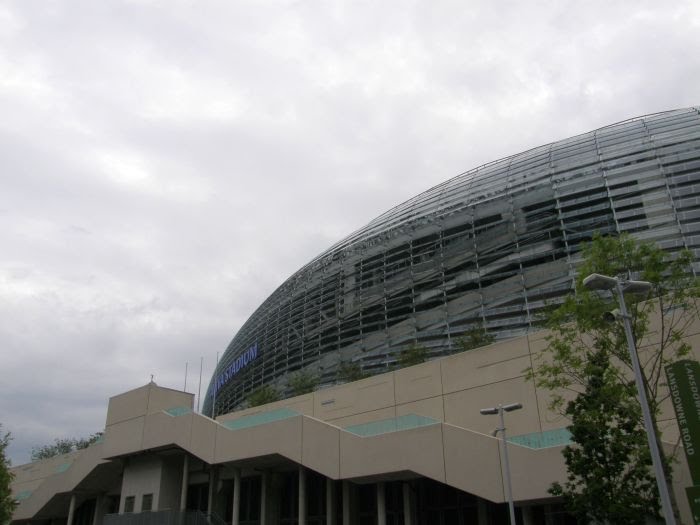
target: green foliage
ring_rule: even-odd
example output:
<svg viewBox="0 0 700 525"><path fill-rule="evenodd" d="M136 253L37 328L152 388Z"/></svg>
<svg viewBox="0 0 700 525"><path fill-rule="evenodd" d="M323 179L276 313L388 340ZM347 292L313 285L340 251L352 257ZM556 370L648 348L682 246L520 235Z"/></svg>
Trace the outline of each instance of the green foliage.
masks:
<svg viewBox="0 0 700 525"><path fill-rule="evenodd" d="M362 369L359 363L347 361L340 362L337 372L337 378L339 382L351 382L360 380L369 377Z"/></svg>
<svg viewBox="0 0 700 525"><path fill-rule="evenodd" d="M644 382L652 414L657 416L660 405L667 396L662 389L665 365L689 354L690 346L682 338L698 314L697 299L700 295L698 281L690 274L691 253L686 250L670 255L651 244L638 242L628 236L604 237L597 235L583 250L583 262L578 271L574 293L547 317L547 326L551 331L547 339L548 345L527 374L540 387L552 391L550 408L574 417L595 420L601 426L607 413L610 420L605 427L614 427L621 414L613 412L596 413L595 404L586 405L582 399L579 405L567 406L567 399L590 391L593 371L591 363L600 352L609 357L609 364L605 369L606 392L614 392L618 403L627 409L638 406L627 342L622 323L607 323L602 315L616 307L618 299L609 293L588 291L582 284L583 278L593 273L651 282L653 289L648 296L642 297L626 294L625 299L630 316L635 340L644 347L639 356L644 373ZM637 449L627 451L629 459L626 466L629 476L615 477L620 467L611 465L607 476L580 478L577 491L563 492L573 513L579 508L577 501L600 502L602 512L614 512L613 508L604 508L602 500L593 495L602 490L598 485L607 482L607 490L637 494L640 481L636 473L637 464L647 451L646 443L630 440ZM611 447L627 446L617 441L627 439L618 434L609 435L610 442L590 441L591 435L581 438L579 445L593 455L596 447L601 447L598 453L605 457ZM640 410L634 412L636 429L642 431ZM638 507L644 507L647 495L638 493ZM670 462L664 457L666 476L670 479ZM616 518L608 516L609 523L617 523ZM626 434L634 435L631 429Z"/></svg>
<svg viewBox="0 0 700 525"><path fill-rule="evenodd" d="M424 346L415 342L407 348L401 351L397 363L400 368L416 365L425 362L427 359L429 354L428 349Z"/></svg>
<svg viewBox="0 0 700 525"><path fill-rule="evenodd" d="M2 435L2 427L0 424L0 516L0 525L5 525L11 521L13 511L17 504L11 494L10 486L14 476L10 471L10 462L6 456L6 449L11 439L9 432Z"/></svg>
<svg viewBox="0 0 700 525"><path fill-rule="evenodd" d="M459 350L460 351L467 351L494 343L495 337L486 330L480 322L477 325L466 332L465 335L456 340Z"/></svg>
<svg viewBox="0 0 700 525"><path fill-rule="evenodd" d="M610 364L610 360L606 351L600 350L592 354L583 371L586 378L585 391L569 403L565 412L571 421L570 429L575 446L566 446L563 452L568 472L567 481L562 485L556 482L549 491L554 495L563 497L567 508L577 519L578 523L613 523L617 525L645 525L647 516L657 516L659 511L658 496L655 479L650 469L651 463L645 431L639 426L640 407L635 398L636 388L633 382L620 383Z"/></svg>
<svg viewBox="0 0 700 525"><path fill-rule="evenodd" d="M265 385L252 392L247 398L248 406L253 407L258 406L274 402L280 400L280 394L276 389L269 385Z"/></svg>
<svg viewBox="0 0 700 525"><path fill-rule="evenodd" d="M31 453L31 460L34 461L45 459L68 453L76 450L80 450L86 448L97 441L102 436L102 432L92 433L88 438L56 438L53 444L45 445L37 447L33 447Z"/></svg>
<svg viewBox="0 0 700 525"><path fill-rule="evenodd" d="M294 396L310 393L314 391L318 385L319 381L317 376L306 371L302 371L289 378L289 385L291 388Z"/></svg>

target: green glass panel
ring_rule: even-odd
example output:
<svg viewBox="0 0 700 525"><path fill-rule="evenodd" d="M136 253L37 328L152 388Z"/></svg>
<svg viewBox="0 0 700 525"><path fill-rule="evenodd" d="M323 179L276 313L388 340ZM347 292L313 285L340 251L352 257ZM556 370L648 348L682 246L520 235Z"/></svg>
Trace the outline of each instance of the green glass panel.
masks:
<svg viewBox="0 0 700 525"><path fill-rule="evenodd" d="M21 501L26 499L30 497L32 493L32 491L27 490L19 492L15 495L14 499L17 501Z"/></svg>
<svg viewBox="0 0 700 525"><path fill-rule="evenodd" d="M539 449L567 445L571 443L571 433L565 428L561 428L543 432L539 432L508 437L508 442L513 444L535 449Z"/></svg>
<svg viewBox="0 0 700 525"><path fill-rule="evenodd" d="M299 413L293 410L286 408L281 408L275 410L242 417L232 421L226 421L221 423L222 425L231 430L238 430L255 426L261 425L294 417L299 415Z"/></svg>
<svg viewBox="0 0 700 525"><path fill-rule="evenodd" d="M414 414L407 414L402 416L356 425L348 426L343 429L359 436L366 437L405 430L439 423L437 420L427 417Z"/></svg>
<svg viewBox="0 0 700 525"><path fill-rule="evenodd" d="M55 468L55 472L57 473L61 473L65 472L70 468L71 464L72 463L64 463L59 465Z"/></svg>
<svg viewBox="0 0 700 525"><path fill-rule="evenodd" d="M166 409L165 412L172 416L176 417L188 414L192 412L192 410L188 407L174 407L172 408Z"/></svg>

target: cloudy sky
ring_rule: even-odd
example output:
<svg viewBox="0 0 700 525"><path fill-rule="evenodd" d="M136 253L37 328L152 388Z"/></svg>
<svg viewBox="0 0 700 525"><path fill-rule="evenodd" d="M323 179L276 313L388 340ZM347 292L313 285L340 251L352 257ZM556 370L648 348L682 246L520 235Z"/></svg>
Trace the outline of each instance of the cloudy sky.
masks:
<svg viewBox="0 0 700 525"><path fill-rule="evenodd" d="M285 278L325 248L389 208L450 177L503 156L642 114L700 104L700 2L688 1L534 1L218 1L0 0L0 423L15 436L9 452L14 464L28 462L30 449L59 437L88 435L103 428L107 397L154 380L163 386L184 388L185 363L189 361L188 391L196 392L200 357L204 357L204 391L215 360L248 316Z"/></svg>

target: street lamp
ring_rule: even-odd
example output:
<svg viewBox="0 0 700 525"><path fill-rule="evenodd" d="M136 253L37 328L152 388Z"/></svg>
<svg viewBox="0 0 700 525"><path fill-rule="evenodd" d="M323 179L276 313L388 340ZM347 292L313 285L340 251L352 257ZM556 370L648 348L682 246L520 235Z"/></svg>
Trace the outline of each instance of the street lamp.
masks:
<svg viewBox="0 0 700 525"><path fill-rule="evenodd" d="M583 285L590 290L616 290L619 303L619 315L614 317L621 317L623 322L640 403L655 475L662 506L662 510L667 524L675 525L675 518L671 505L669 493L667 486L648 402L641 369L633 335L631 321L624 298L625 292L638 294L648 292L652 287L651 283L644 281L630 281L602 275L594 273L586 277L583 281Z"/></svg>
<svg viewBox="0 0 700 525"><path fill-rule="evenodd" d="M511 483L511 479L508 452L507 448L506 431L504 419L504 412L509 412L523 408L522 403L513 403L505 405L500 404L496 407L480 409L481 415L494 415L498 414L500 417L500 426L493 431L494 438L501 431L501 444L503 451L504 462L506 474L506 481L507 497L509 506L510 520L511 525L516 525L513 500Z"/></svg>

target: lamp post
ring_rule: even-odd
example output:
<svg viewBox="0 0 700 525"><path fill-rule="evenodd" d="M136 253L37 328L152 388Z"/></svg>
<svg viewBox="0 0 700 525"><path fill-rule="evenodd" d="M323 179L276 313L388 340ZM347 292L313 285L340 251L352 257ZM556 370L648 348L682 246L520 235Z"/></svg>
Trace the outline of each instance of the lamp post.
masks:
<svg viewBox="0 0 700 525"><path fill-rule="evenodd" d="M496 407L480 409L481 415L493 415L498 414L500 418L500 427L496 428L493 433L494 437L501 431L501 444L503 451L505 470L507 497L509 506L510 522L511 525L516 525L512 492L509 460L507 446L505 422L504 421L504 412L509 412L523 408L522 403L513 403L505 405L500 404Z"/></svg>
<svg viewBox="0 0 700 525"><path fill-rule="evenodd" d="M632 330L631 318L628 312L624 298L624 292L633 293L641 293L648 292L651 288L651 283L644 281L629 281L594 273L586 277L583 281L583 285L590 290L617 290L620 314L624 327L634 374L646 432L663 513L667 525L676 525L657 441L641 369Z"/></svg>

